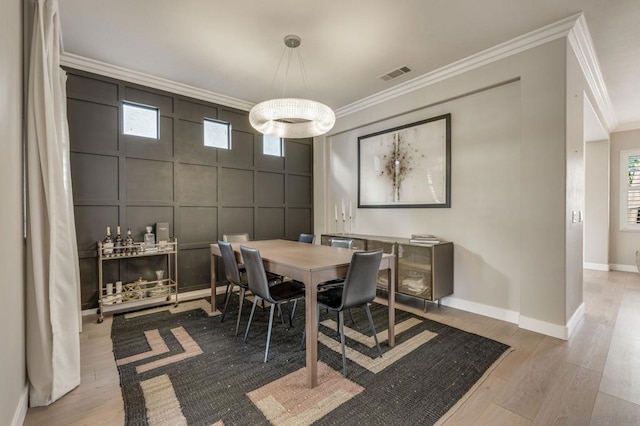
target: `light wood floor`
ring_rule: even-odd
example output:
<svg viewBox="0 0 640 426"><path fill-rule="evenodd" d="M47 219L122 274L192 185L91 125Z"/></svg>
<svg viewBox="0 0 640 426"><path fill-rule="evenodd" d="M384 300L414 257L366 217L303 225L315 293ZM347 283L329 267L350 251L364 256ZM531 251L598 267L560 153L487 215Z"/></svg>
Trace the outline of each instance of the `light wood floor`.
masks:
<svg viewBox="0 0 640 426"><path fill-rule="evenodd" d="M515 349L491 372L483 382L444 424L451 425L640 425L640 308L640 275L635 273L584 271L584 295L586 312L569 341L563 341L521 329L512 324L445 307L429 306L425 317L506 343ZM25 425L123 425L123 407L118 374L113 357L110 336L111 318L105 318L104 324L95 324L95 318L86 318L81 339L82 381L79 387L49 407L28 409ZM418 314L423 314L421 309L407 308Z"/></svg>

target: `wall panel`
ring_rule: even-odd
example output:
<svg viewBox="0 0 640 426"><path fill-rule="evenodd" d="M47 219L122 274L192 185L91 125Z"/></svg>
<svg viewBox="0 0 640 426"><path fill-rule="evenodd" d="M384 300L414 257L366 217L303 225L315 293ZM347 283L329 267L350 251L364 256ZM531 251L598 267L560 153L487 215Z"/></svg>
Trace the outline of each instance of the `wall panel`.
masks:
<svg viewBox="0 0 640 426"><path fill-rule="evenodd" d="M113 106L69 98L67 106L71 149L102 152L107 151L113 151L118 149L118 108Z"/></svg>
<svg viewBox="0 0 640 426"><path fill-rule="evenodd" d="M213 206L217 201L217 167L183 164L177 164L176 181L176 185L177 201L183 204L192 205L209 205Z"/></svg>
<svg viewBox="0 0 640 426"><path fill-rule="evenodd" d="M97 306L97 276L96 241L104 237L105 227L121 225L123 235L130 227L135 241L142 241L146 226L168 221L171 235L179 240L179 283L181 292L210 287L209 244L214 243L225 233L246 232L254 239L283 238L297 239L298 233L312 231L312 159L311 140L285 141L285 158L262 155L262 136L251 128L245 112L68 68L68 107L72 152L72 173L82 288L82 305L84 309ZM157 140L121 134L121 105L124 100L157 107L160 111L160 134ZM132 260L110 261L105 264L104 282L153 278L155 269L165 269L161 258L141 258ZM232 149L226 150L203 146L203 118L226 120L232 124Z"/></svg>

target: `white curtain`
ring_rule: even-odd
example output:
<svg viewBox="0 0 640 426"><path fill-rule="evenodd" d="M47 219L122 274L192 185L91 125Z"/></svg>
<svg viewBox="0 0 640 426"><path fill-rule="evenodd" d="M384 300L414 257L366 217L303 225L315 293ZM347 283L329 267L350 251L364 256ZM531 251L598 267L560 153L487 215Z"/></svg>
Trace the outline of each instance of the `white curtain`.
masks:
<svg viewBox="0 0 640 426"><path fill-rule="evenodd" d="M60 28L57 0L37 0L35 6L29 70L27 114L27 221L27 367L30 386L30 406L49 405L80 384L79 315L79 271L72 198L68 128L66 113L66 74L60 67Z"/></svg>

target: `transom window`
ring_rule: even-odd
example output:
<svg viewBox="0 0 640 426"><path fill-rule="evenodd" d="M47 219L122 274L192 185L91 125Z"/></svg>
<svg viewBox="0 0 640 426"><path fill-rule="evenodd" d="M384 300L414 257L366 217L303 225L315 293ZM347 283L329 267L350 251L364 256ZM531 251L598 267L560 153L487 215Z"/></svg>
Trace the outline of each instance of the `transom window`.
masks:
<svg viewBox="0 0 640 426"><path fill-rule="evenodd" d="M123 134L154 139L159 139L159 108L125 101L123 104Z"/></svg>
<svg viewBox="0 0 640 426"><path fill-rule="evenodd" d="M227 122L204 118L204 145L210 147L226 149L231 149L231 124Z"/></svg>
<svg viewBox="0 0 640 426"><path fill-rule="evenodd" d="M282 138L276 136L270 135L263 135L263 154L266 155L278 156L283 157L283 142Z"/></svg>
<svg viewBox="0 0 640 426"><path fill-rule="evenodd" d="M640 149L634 149L632 150L625 150L621 151L621 160L620 164L621 172L621 179L620 186L621 190L620 199L621 203L620 210L620 226L621 230L636 230L640 231Z"/></svg>

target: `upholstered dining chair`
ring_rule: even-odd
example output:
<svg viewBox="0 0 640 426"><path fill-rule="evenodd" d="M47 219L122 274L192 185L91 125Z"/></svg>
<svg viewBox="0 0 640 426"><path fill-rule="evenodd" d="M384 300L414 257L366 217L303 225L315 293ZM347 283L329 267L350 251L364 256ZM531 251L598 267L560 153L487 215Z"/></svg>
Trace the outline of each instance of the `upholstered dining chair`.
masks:
<svg viewBox="0 0 640 426"><path fill-rule="evenodd" d="M331 239L330 240L330 246L332 247L336 247L352 249L353 241L352 239L338 238L333 238Z"/></svg>
<svg viewBox="0 0 640 426"><path fill-rule="evenodd" d="M250 241L249 234L247 233L225 233L227 234L223 234L223 241L231 243L236 242L246 242Z"/></svg>
<svg viewBox="0 0 640 426"><path fill-rule="evenodd" d="M330 239L330 247L346 248L351 249L354 240L350 239L337 238L339 239ZM322 291L338 286L342 286L344 282L344 278L337 279L318 284L318 291Z"/></svg>
<svg viewBox="0 0 640 426"><path fill-rule="evenodd" d="M235 286L239 286L239 303L235 334L237 336L241 317L246 290L248 289L248 285L246 281L242 279L236 258L231 244L223 241L218 241L217 243L220 250L223 261L226 279L228 283L228 288L226 293L223 311L221 317L221 322L223 322L227 312L228 304Z"/></svg>
<svg viewBox="0 0 640 426"><path fill-rule="evenodd" d="M248 280L248 287L254 296L254 301L244 337L244 342L246 342L255 311L258 300L265 300L271 304L269 316L266 345L265 350L264 363L267 362L272 329L274 312L276 306L293 301L304 297L305 293L304 284L298 281L293 280L287 281L271 286L269 285L262 258L258 250L240 245L240 249L246 267ZM290 308L289 313L290 326L292 324L292 311Z"/></svg>
<svg viewBox="0 0 640 426"><path fill-rule="evenodd" d="M315 243L315 234L311 234L301 233L298 238L298 242L313 244Z"/></svg>
<svg viewBox="0 0 640 426"><path fill-rule="evenodd" d="M250 241L249 234L247 233L224 233L223 236L223 242L230 243L237 243L246 242ZM244 264L238 262L238 268L241 275L245 273L245 269ZM229 285L227 288L227 296L224 297L227 301L229 296L228 296L230 289Z"/></svg>
<svg viewBox="0 0 640 426"><path fill-rule="evenodd" d="M343 368L343 375L346 376L345 336L344 331L344 310L362 306L367 314L379 356L383 355L377 337L376 331L368 304L373 301L376 295L376 282L382 256L383 249L373 251L363 252L356 252L352 255L352 259L343 286L334 288L317 294L318 307L323 307L329 310L338 312L338 329L341 341Z"/></svg>

